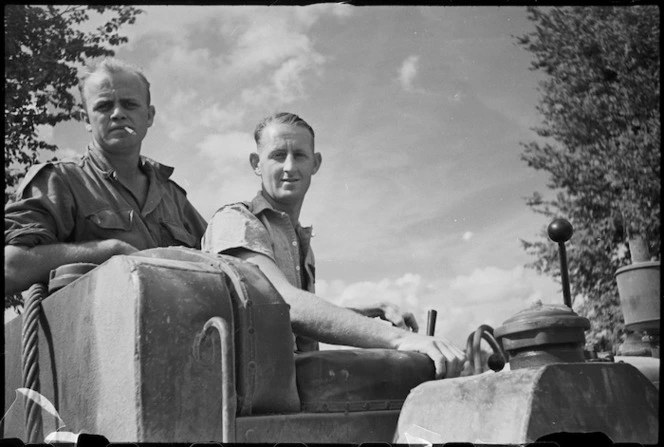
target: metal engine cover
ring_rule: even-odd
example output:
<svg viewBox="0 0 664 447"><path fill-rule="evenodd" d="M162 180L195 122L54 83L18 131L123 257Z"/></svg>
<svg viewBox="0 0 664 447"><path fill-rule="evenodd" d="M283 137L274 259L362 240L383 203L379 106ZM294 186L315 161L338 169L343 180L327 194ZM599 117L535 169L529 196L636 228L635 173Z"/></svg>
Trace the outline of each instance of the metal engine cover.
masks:
<svg viewBox="0 0 664 447"><path fill-rule="evenodd" d="M413 389L404 404L399 420L395 443L431 443L466 442L480 444L514 445L534 442L545 436L560 433L603 433L614 442L630 442L655 445L658 441L658 390L636 368L627 364L595 363L557 363L542 366L425 383Z"/></svg>
<svg viewBox="0 0 664 447"><path fill-rule="evenodd" d="M217 316L235 323L235 331L251 331L246 322L272 320L271 333L264 335L258 348L252 342L240 349L253 350L268 366L255 362L252 367L273 379L262 388L245 385L243 400L264 407L271 402L273 411L299 411L292 355L292 338L287 306L280 297L270 306L270 298L256 299L255 312L236 318L227 276L212 264L135 256L115 256L91 272L44 299L39 332L40 393L53 403L69 431L102 434L112 442L185 442L221 439L222 389L218 342L201 345L201 358L215 359L207 364L198 363L192 354L195 338L209 318ZM21 385L21 317L6 323L5 408L10 408ZM25 438L22 408L13 408L4 422L4 437ZM285 368L283 376L274 373L274 365L291 364L291 369ZM15 407L24 406L19 399Z"/></svg>

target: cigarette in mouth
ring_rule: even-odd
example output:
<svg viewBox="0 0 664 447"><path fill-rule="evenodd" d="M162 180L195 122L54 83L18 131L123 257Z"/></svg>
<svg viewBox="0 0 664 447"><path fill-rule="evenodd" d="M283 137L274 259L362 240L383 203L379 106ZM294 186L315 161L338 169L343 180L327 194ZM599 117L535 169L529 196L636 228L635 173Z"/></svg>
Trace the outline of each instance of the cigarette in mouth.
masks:
<svg viewBox="0 0 664 447"><path fill-rule="evenodd" d="M128 127L124 127L124 130L130 134L133 135L137 134L136 133L134 130Z"/></svg>

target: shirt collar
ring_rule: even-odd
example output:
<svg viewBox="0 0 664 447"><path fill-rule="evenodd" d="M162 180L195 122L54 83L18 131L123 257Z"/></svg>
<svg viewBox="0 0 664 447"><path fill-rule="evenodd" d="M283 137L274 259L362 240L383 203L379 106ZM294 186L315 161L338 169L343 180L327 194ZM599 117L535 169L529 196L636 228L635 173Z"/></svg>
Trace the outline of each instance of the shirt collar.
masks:
<svg viewBox="0 0 664 447"><path fill-rule="evenodd" d="M262 191L259 191L252 201L251 203L252 207L251 208L254 215L258 215L262 213L267 210L271 210L272 212L285 215L286 214L274 208L267 200L264 196ZM312 226L304 227L298 223L296 227L297 231L303 230L307 234L313 235L313 230Z"/></svg>
<svg viewBox="0 0 664 447"><path fill-rule="evenodd" d="M279 213L279 211L273 208L271 204L265 198L262 193L262 191L259 191L252 201L252 209L254 214L257 215L263 212L268 209L273 211Z"/></svg>
<svg viewBox="0 0 664 447"><path fill-rule="evenodd" d="M93 149L90 145L87 148L86 156L91 162L92 166L106 178L112 177L116 170L113 167L103 154L98 150ZM172 174L175 168L162 164L144 156L140 156L139 161L140 167L146 171L150 171L154 172L156 176L163 180L167 180Z"/></svg>

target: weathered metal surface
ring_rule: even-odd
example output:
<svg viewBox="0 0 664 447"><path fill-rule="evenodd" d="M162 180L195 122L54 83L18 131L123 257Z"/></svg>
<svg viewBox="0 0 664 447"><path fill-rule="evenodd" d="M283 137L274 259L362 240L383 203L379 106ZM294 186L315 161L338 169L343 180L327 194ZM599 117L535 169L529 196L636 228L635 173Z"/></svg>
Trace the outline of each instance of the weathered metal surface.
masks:
<svg viewBox="0 0 664 447"><path fill-rule="evenodd" d="M65 264L51 271L49 277L48 292L53 293L58 290L78 279L99 265L91 263L74 263L72 264Z"/></svg>
<svg viewBox="0 0 664 447"><path fill-rule="evenodd" d="M631 365L638 369L646 378L652 382L655 387L659 389L660 375L660 364L661 362L659 358L648 357L644 356L616 356L614 359L616 363L626 363Z"/></svg>
<svg viewBox="0 0 664 447"><path fill-rule="evenodd" d="M547 363L564 362L583 362L585 358L583 352L583 346L585 342L584 330L590 327L589 319L579 316L568 307L563 305L545 305L541 303L536 304L516 314L507 320L495 330L495 335L509 355L510 366L512 370L524 367L539 366Z"/></svg>
<svg viewBox="0 0 664 447"><path fill-rule="evenodd" d="M98 269L45 299L40 336L40 354L42 394L53 402L70 430L105 434L111 441L187 442L200 439L221 439L221 380L219 360L205 365L195 361L192 354L195 337L209 318L217 316L236 322L235 331L246 334L236 351L245 362L241 368L252 370L253 374L245 374L238 382L245 409L276 412L299 411L299 402L295 381L291 330L287 307L267 280L257 281L258 271L244 275L252 281L251 287L262 288L245 305L250 309L232 309L227 275L211 263L165 260L133 256L113 258ZM21 342L13 333L20 334L20 318L7 327L7 343L10 353ZM14 390L21 385L7 369L6 409L14 398ZM5 435L23 437L21 421L7 421ZM201 357L211 359L218 355L218 340L215 348L211 342L201 347ZM7 363L9 369L20 360L20 354Z"/></svg>
<svg viewBox="0 0 664 447"><path fill-rule="evenodd" d="M535 368L527 368L456 379L428 382L416 387L407 398L399 418L396 442L405 444L410 436L434 443L455 442L467 442L485 444L519 444L533 442L546 435L559 432L578 433L602 432L616 442L637 442L651 445L658 441L658 408L659 402L657 389L636 368L626 364L596 363L558 363Z"/></svg>
<svg viewBox="0 0 664 447"><path fill-rule="evenodd" d="M44 300L40 334L40 376L43 395L56 406L69 431L99 433L114 441L189 441L193 439L214 439L219 437L220 389L218 363L205 367L194 361L191 351L195 335L211 316L229 316L232 312L224 278L214 268L185 263L120 256L112 258L98 269L57 292ZM13 400L14 390L20 386L7 370L6 406ZM6 421L4 436L22 436L20 421ZM13 353L16 340L13 327L7 327L7 346ZM204 354L210 358L212 350L208 346ZM8 358L9 369L14 362Z"/></svg>
<svg viewBox="0 0 664 447"><path fill-rule="evenodd" d="M399 409L411 389L423 382L435 379L434 365L426 355L416 352L408 352L385 349L329 350L296 354L296 378L303 412L337 412Z"/></svg>
<svg viewBox="0 0 664 447"><path fill-rule="evenodd" d="M147 249L138 253L137 256L188 262L203 266L212 266L225 277L233 306L233 322L235 337L235 356L237 372L238 414L243 415L284 412L296 412L301 409L295 381L295 368L292 330L290 320L289 307L256 265L228 256L215 256L191 249L179 247ZM207 299L215 299L215 294L210 292Z"/></svg>
<svg viewBox="0 0 664 447"><path fill-rule="evenodd" d="M310 444L315 443L336 443L353 444L382 442L389 443L393 440L399 414L399 410L387 410L385 411L370 411L358 413L305 413L286 415L275 415L240 417L236 419L236 442L265 443L289 443L298 442Z"/></svg>

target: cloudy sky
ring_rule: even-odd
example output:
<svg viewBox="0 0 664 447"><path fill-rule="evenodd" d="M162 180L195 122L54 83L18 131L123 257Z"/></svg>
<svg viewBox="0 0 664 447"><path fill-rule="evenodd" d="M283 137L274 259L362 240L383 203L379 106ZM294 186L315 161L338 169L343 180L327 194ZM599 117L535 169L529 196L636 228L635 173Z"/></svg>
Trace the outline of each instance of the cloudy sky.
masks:
<svg viewBox="0 0 664 447"><path fill-rule="evenodd" d="M117 56L143 67L150 80L157 117L143 145L143 154L175 167L174 179L188 191L190 200L207 219L223 204L254 197L260 182L250 169L247 157L254 148L252 133L258 120L275 111L290 111L306 119L316 131L316 148L324 159L305 202L300 222L314 226L318 295L345 306L387 299L413 311L424 328L427 308L438 310L437 334L463 345L468 334L483 322L496 327L534 300L563 303L558 285L523 266L533 260L521 249L520 239L534 240L547 222L526 207L524 197L537 190L545 193L547 177L527 167L519 158L523 143L537 139L531 128L540 122L536 111L538 74L529 71L530 55L515 43L515 37L534 30L524 7L356 7L334 3L309 6L140 6L145 12L134 25L123 28L130 42L117 50ZM63 149L63 157L82 153L89 137L81 123L68 123L44 133Z"/></svg>

